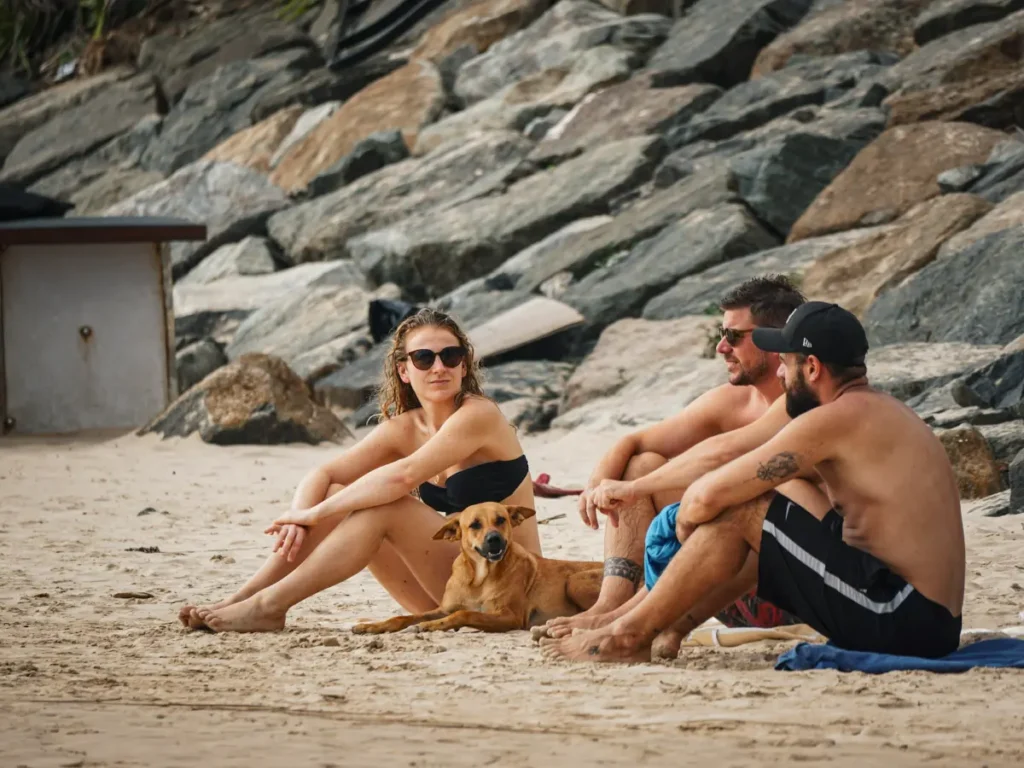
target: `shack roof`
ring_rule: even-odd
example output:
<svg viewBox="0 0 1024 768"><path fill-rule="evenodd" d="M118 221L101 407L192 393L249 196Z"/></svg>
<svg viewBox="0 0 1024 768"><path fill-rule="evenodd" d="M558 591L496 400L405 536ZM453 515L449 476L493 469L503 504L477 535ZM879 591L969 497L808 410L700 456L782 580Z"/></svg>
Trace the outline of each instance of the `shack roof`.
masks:
<svg viewBox="0 0 1024 768"><path fill-rule="evenodd" d="M43 217L0 222L0 245L72 244L127 243L182 241L204 241L208 232L205 224L198 224L180 219L164 217Z"/></svg>

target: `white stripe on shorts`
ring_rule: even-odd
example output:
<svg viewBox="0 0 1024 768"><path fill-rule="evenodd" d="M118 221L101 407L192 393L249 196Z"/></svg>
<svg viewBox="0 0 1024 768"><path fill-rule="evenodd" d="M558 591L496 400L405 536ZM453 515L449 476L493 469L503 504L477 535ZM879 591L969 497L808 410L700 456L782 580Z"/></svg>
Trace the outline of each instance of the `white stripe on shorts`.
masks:
<svg viewBox="0 0 1024 768"><path fill-rule="evenodd" d="M766 519L763 524L763 532L772 535L781 547L823 579L824 583L860 606L877 614L893 614L914 590L911 584L907 584L890 600L884 603L871 600L854 587L842 581L835 575L827 571L823 562L801 547L772 523Z"/></svg>

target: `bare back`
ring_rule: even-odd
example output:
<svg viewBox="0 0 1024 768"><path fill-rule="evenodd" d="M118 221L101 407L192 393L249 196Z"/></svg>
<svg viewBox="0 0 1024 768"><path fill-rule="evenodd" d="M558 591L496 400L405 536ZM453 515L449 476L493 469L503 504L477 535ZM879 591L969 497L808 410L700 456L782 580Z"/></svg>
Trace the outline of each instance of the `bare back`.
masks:
<svg viewBox="0 0 1024 768"><path fill-rule="evenodd" d="M867 388L848 391L825 407L838 409L836 423L846 425L845 433L833 443L832 458L816 464L836 511L844 517L844 541L877 557L926 597L947 607L955 616L961 613L964 589L965 549L958 485L943 446L927 425L905 404L886 394Z"/></svg>

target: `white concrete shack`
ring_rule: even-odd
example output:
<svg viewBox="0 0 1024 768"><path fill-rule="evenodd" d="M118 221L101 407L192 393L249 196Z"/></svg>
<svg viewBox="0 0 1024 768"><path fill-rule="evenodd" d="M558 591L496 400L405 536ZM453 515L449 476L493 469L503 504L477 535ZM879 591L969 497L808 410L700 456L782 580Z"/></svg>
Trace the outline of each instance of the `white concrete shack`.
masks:
<svg viewBox="0 0 1024 768"><path fill-rule="evenodd" d="M206 240L206 227L175 219L145 218L72 217L24 219L0 223L0 422L3 434L59 435L89 430L119 430L137 428L161 411L177 396L169 241Z"/></svg>

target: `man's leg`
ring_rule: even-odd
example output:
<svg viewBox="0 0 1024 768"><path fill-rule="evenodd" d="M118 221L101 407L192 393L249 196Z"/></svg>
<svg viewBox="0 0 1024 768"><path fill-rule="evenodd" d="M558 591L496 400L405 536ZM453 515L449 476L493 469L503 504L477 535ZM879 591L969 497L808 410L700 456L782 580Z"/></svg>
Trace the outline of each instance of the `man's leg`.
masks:
<svg viewBox="0 0 1024 768"><path fill-rule="evenodd" d="M541 640L542 652L549 658L601 661L644 661L650 659L652 643L661 632L670 629L684 636L747 591L756 580L756 570L747 560L759 552L763 522L774 493L725 511L717 519L694 528L646 598L625 615L603 628L562 638ZM792 499L820 519L828 511L828 501L816 488L803 481L793 481L779 488L779 492Z"/></svg>
<svg viewBox="0 0 1024 768"><path fill-rule="evenodd" d="M642 497L620 511L618 527L607 523L604 530L604 573L598 598L591 608L574 616L556 618L545 624L539 634L548 635L558 629L556 636L578 629L593 629L608 624L620 615L624 606L637 594L637 589L643 586L643 570L645 539L648 528L659 510L680 496L681 492ZM631 458L623 475L623 480L635 480L652 472L666 463L666 459L658 453L646 452Z"/></svg>

